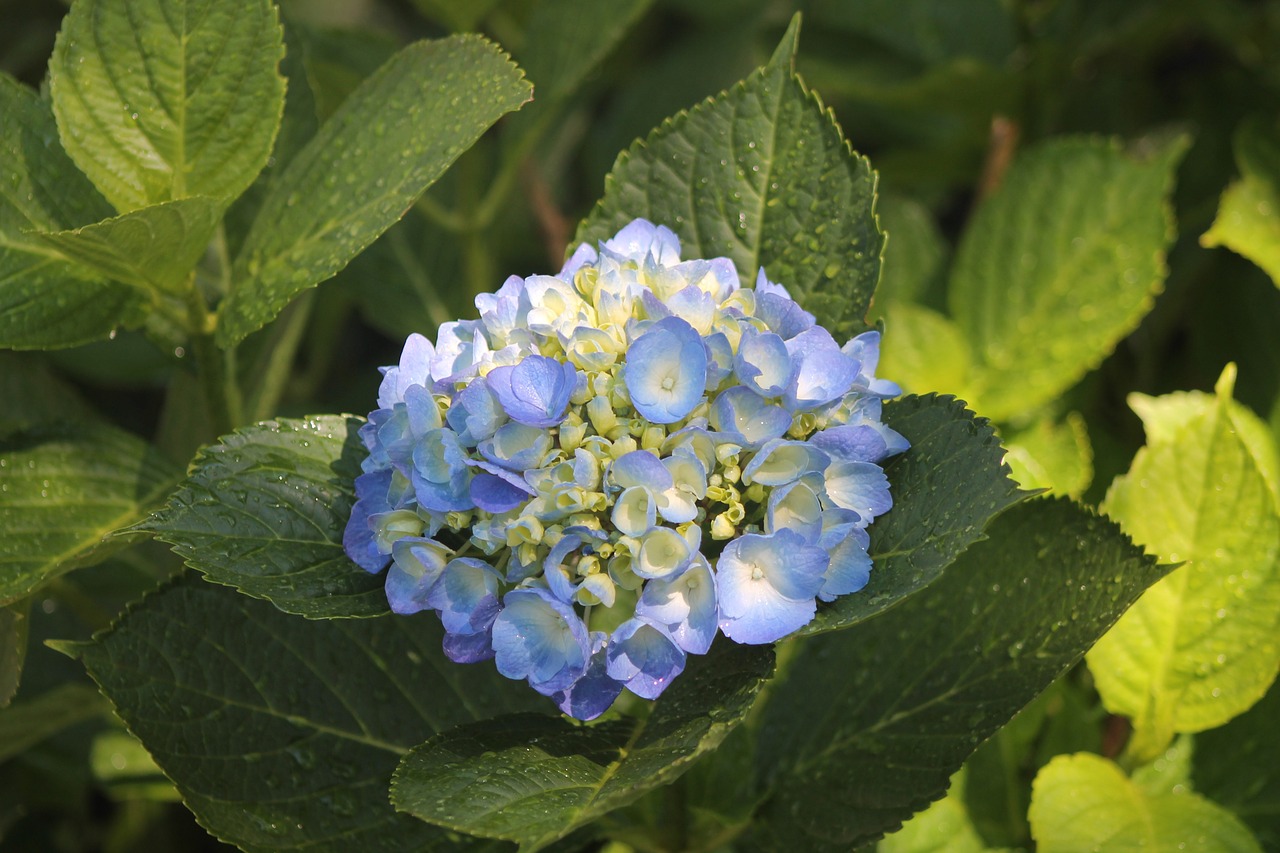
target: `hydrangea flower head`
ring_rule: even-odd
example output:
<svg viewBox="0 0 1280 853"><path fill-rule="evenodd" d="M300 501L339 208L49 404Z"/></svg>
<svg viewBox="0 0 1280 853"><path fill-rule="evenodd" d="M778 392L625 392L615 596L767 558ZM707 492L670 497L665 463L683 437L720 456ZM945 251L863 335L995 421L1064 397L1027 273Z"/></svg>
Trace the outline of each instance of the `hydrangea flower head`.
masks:
<svg viewBox="0 0 1280 853"><path fill-rule="evenodd" d="M842 346L761 269L753 288L742 287L728 258L681 261L679 239L666 228L637 219L599 246L581 245L557 276L510 277L497 292L476 298L480 319L444 324L435 341L411 334L397 365L384 368L377 407L359 433L368 450L343 544L352 561L373 574L386 570L386 597L396 614L435 610L445 628L444 653L457 662L492 660L503 676L524 680L574 718L590 719L604 712L624 689L654 699L683 671L689 654L706 654L718 632L739 643L770 644L808 624L823 603L860 590L870 575L867 527L893 504L881 462L909 445L880 421L881 401L901 393L895 384L875 377L880 333L865 332Z"/></svg>

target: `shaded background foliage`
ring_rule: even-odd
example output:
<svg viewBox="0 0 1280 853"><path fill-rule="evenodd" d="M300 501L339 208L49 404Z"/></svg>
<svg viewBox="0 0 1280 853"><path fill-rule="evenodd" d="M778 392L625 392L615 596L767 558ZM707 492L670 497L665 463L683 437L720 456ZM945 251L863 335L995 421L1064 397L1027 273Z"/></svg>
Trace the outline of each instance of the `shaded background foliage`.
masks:
<svg viewBox="0 0 1280 853"><path fill-rule="evenodd" d="M248 339L240 364L246 378L256 369L254 353L291 334L297 357L252 417L368 410L379 364L394 363L405 334L473 313L473 296L496 287L508 273L554 270L620 152L664 119L735 83L768 59L795 10L806 16L796 71L834 112L849 142L880 172L880 224L890 235L872 318L887 323L885 374L918 391L954 392L997 418L1023 485L1049 485L1098 506L1144 443L1143 426L1125 398L1213 387L1227 361L1238 365L1234 397L1280 432L1280 292L1262 267L1224 249L1203 246L1225 190L1245 168L1238 155L1241 128L1280 113L1280 3L1238 0L909 0L631 0L618 4L492 0L371 0L284 3L288 58L307 80L321 122L395 50L413 39L479 30L508 50L537 88L534 101L480 138L402 219L331 281L303 296L270 331ZM1027 410L983 408L983 384L1003 381L1000 372L971 368L948 341L971 330L954 309L966 252L962 242L980 204L1010 180L1020 154L1057 158L1062 149L1037 147L1079 134L1118 137L1139 161L1162 160L1174 176L1167 260L1150 259L1154 281L1137 299L1151 299L1100 364ZM111 717L81 665L41 645L44 638L86 638L180 565L162 545L147 542L111 560L48 583L31 602L0 610L0 631L29 643L19 698L46 727L0 743L0 828L6 848L66 850L218 847L178 804L173 787ZM147 460L158 488L176 483L195 450L221 433L203 406L190 373L191 352L159 335L123 330L112 340L46 354L0 353L0 399L24 399L21 408L0 407L3 432L93 409L113 422L122 454L145 452L127 433L153 438L164 457ZM1031 777L1056 754L1086 750L1118 755L1126 724L1102 710L1089 673L1076 667L974 755L946 803L960 802L978 848L1028 845L1027 809ZM66 6L59 3L4 0L0 68L39 89ZM1276 784L1265 774L1251 792L1216 764L1224 750L1209 747L1191 775L1201 789L1246 817ZM1275 705L1275 690L1234 725L1258 743L1259 763L1277 745L1258 732L1260 713ZM227 222L231 245L251 244L252 199L234 206ZM661 806L644 799L609 817L619 838ZM690 797L726 768L703 761L685 782ZM1263 841L1276 839L1274 815L1250 821ZM1081 195L1105 196L1111 176L1103 170ZM703 829L710 836L744 816L724 814ZM1146 778L1153 799L1171 786ZM893 343L929 339L935 348ZM75 435L64 438L74 466Z"/></svg>

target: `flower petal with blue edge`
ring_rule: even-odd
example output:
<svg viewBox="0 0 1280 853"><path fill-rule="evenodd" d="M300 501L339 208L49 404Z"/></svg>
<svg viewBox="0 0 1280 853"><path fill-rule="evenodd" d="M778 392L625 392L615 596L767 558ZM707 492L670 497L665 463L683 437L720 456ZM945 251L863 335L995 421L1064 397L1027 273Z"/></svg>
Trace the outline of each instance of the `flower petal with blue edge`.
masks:
<svg viewBox="0 0 1280 853"><path fill-rule="evenodd" d="M590 644L586 626L571 606L558 600L547 590L535 588L520 588L508 592L503 600L503 607L494 621L492 634L496 665L500 673L511 679L527 679L531 686L547 695L566 689L585 673L590 656Z"/></svg>
<svg viewBox="0 0 1280 853"><path fill-rule="evenodd" d="M832 502L837 506L858 512L864 523L868 523L891 508L892 499L887 478L882 469L873 463L861 462L837 462L828 467L825 473L825 489Z"/></svg>
<svg viewBox="0 0 1280 853"><path fill-rule="evenodd" d="M768 486L780 486L791 482L811 473L820 472L829 466L830 459L826 453L807 442L775 439L765 443L742 471L744 484L758 483Z"/></svg>
<svg viewBox="0 0 1280 853"><path fill-rule="evenodd" d="M450 548L434 540L415 537L406 537L395 541L392 550L392 562L385 581L386 592L391 611L400 614L413 614L428 608L428 595L439 579L452 553Z"/></svg>
<svg viewBox="0 0 1280 853"><path fill-rule="evenodd" d="M442 512L458 511L474 508L468 491L472 475L467 455L454 432L447 428L431 431L416 447L413 454L414 465L411 477L418 502L427 509Z"/></svg>
<svg viewBox="0 0 1280 853"><path fill-rule="evenodd" d="M643 698L656 699L675 677L683 671L687 655L663 629L641 618L632 618L615 629L610 639L607 650L607 674L625 685L630 691Z"/></svg>
<svg viewBox="0 0 1280 853"><path fill-rule="evenodd" d="M370 521L370 515L388 512L392 509L386 497L392 481L392 470L386 469L359 475L355 481L356 500L343 534L343 548L349 558L366 571L375 574L387 566L390 557L379 549Z"/></svg>
<svg viewBox="0 0 1280 853"><path fill-rule="evenodd" d="M428 385L430 381L430 366L436 355L435 346L421 334L413 333L407 337L398 366L384 368L384 376L379 390L378 403L380 408L389 409L397 402L404 402L406 389L414 385Z"/></svg>
<svg viewBox="0 0 1280 853"><path fill-rule="evenodd" d="M770 404L750 389L742 386L735 386L723 392L717 397L710 410L710 423L716 430L726 434L744 447L757 448L771 440L779 438L791 427L792 415L780 407Z"/></svg>
<svg viewBox="0 0 1280 853"><path fill-rule="evenodd" d="M674 423L688 416L704 398L707 367L707 352L700 335L688 322L673 316L652 324L628 347L626 361L625 384L633 406L642 417L656 424Z"/></svg>
<svg viewBox="0 0 1280 853"><path fill-rule="evenodd" d="M591 632L592 654L589 666L585 674L565 690L554 693L550 696L562 712L576 719L587 721L596 718L609 708L623 689L623 685L607 674L607 649L608 635L602 631Z"/></svg>
<svg viewBox="0 0 1280 853"><path fill-rule="evenodd" d="M635 610L637 616L665 626L672 638L685 651L692 654L705 654L709 649L717 631L719 615L718 611L715 575L706 559L699 554L688 569L677 577L669 580L655 580L647 583Z"/></svg>
<svg viewBox="0 0 1280 853"><path fill-rule="evenodd" d="M616 257L641 262L648 258L667 266L677 264L680 259L680 242L675 233L665 226L656 226L647 220L638 218L622 228L615 236L602 243L602 249Z"/></svg>
<svg viewBox="0 0 1280 853"><path fill-rule="evenodd" d="M443 652L452 661L458 663L475 663L495 658L495 653L492 647L491 638L488 632L473 634L456 634L446 633L442 643Z"/></svg>
<svg viewBox="0 0 1280 853"><path fill-rule="evenodd" d="M564 418L576 382L577 370L571 363L564 363L552 358L539 355L529 355L513 366L500 366L491 370L486 376L490 388L497 396L505 412L511 419L532 427L547 428L558 425Z"/></svg>
<svg viewBox="0 0 1280 853"><path fill-rule="evenodd" d="M807 543L799 534L783 529L767 535L746 534L730 542L721 553L716 566L721 630L730 638L740 643L758 644L776 641L806 625L816 613L816 596L823 584L823 576L829 566L829 557L825 550Z"/></svg>
<svg viewBox="0 0 1280 853"><path fill-rule="evenodd" d="M859 591L867 584L872 566L872 561L867 551L869 536L864 529L856 529L830 551L830 564L823 578L823 585L818 594L819 599L826 602L832 601L837 597Z"/></svg>
<svg viewBox="0 0 1280 853"><path fill-rule="evenodd" d="M852 386L858 375L858 363L842 352L829 333L820 326L815 326L786 341L786 346L798 368L784 395L784 405L791 411L815 409L842 397Z"/></svg>
<svg viewBox="0 0 1280 853"><path fill-rule="evenodd" d="M456 394L446 415L446 421L457 434L462 445L472 447L493 435L507 419L499 400L490 390L485 377L477 377Z"/></svg>
<svg viewBox="0 0 1280 853"><path fill-rule="evenodd" d="M470 557L453 559L445 565L438 580L427 593L427 604L438 611L441 621L447 632L466 635L487 632L499 611L500 603L498 597L499 575L493 567L483 561Z"/></svg>
<svg viewBox="0 0 1280 853"><path fill-rule="evenodd" d="M776 397L782 395L789 386L798 368L793 362L784 340L772 332L759 332L748 326L742 335L734 364L735 374L741 383L763 397Z"/></svg>

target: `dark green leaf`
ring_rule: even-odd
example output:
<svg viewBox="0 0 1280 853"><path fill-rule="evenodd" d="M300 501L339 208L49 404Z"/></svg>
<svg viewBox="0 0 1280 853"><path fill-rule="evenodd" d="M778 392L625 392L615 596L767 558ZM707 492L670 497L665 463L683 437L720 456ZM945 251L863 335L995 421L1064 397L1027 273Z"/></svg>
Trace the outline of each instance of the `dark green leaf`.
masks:
<svg viewBox="0 0 1280 853"><path fill-rule="evenodd" d="M1274 684L1266 696L1247 712L1223 726L1195 736L1191 778L1195 789L1234 813L1256 833L1259 841L1269 850L1280 849L1280 725L1280 688Z"/></svg>
<svg viewBox="0 0 1280 853"><path fill-rule="evenodd" d="M883 241L873 214L876 178L866 159L854 155L831 115L791 70L799 33L796 19L767 65L733 88L673 118L620 156L606 181L604 197L578 229L577 242L605 240L637 216L671 228L682 240L682 258L730 257L746 285L753 285L760 266L838 336L861 329L878 279Z"/></svg>
<svg viewBox="0 0 1280 853"><path fill-rule="evenodd" d="M191 197L135 210L111 219L72 230L34 235L73 261L107 278L137 287L144 291L182 295L189 289L191 273L205 251L222 215L222 203L206 197Z"/></svg>
<svg viewBox="0 0 1280 853"><path fill-rule="evenodd" d="M19 349L66 347L105 337L122 322L133 319L138 296L125 286L101 281L89 271L72 264L27 231L60 231L111 216L111 209L62 151L51 111L36 94L4 74L0 76L0 177L0 347Z"/></svg>
<svg viewBox="0 0 1280 853"><path fill-rule="evenodd" d="M812 634L845 627L877 614L933 582L958 555L981 537L984 527L997 515L1029 494L1017 490L1001 460L1004 452L987 420L975 417L956 399L931 395L890 402L884 406L884 422L911 441L911 450L885 463L895 507L872 525L870 553L875 561L868 586L856 594L844 596L823 609L801 633Z"/></svg>
<svg viewBox="0 0 1280 853"><path fill-rule="evenodd" d="M1020 505L999 516L988 529L989 539L969 548L931 587L867 623L802 642L779 682L772 687L760 729L760 772L772 795L759 813L750 847L767 850L846 850L876 838L942 795L950 777L972 751L1073 663L1163 571L1129 542L1116 525L1066 501L1041 499Z"/></svg>
<svg viewBox="0 0 1280 853"><path fill-rule="evenodd" d="M341 541L354 499L354 478L360 474L360 460L366 452L356 434L361 422L354 418L330 415L303 420L282 419L242 429L203 451L195 462L189 477L171 496L166 506L138 527L171 544L187 564L215 582L230 585L254 597L267 599L283 610L313 618L372 616L388 613L382 578L363 571L346 557Z"/></svg>
<svg viewBox="0 0 1280 853"><path fill-rule="evenodd" d="M336 622L303 620L226 589L188 578L145 599L81 655L84 663L125 722L175 784L204 827L246 850L388 850L448 849L451 840L441 831L395 812L387 800L387 785L401 755L433 734L464 722L545 706L546 701L523 684L505 680L488 665L468 666L448 662L439 648L443 632L433 615Z"/></svg>
<svg viewBox="0 0 1280 853"><path fill-rule="evenodd" d="M20 601L0 608L0 710L8 705L17 691L26 657L28 642L28 601Z"/></svg>
<svg viewBox="0 0 1280 853"><path fill-rule="evenodd" d="M812 4L811 12L816 23L842 29L880 43L921 64L934 64L961 57L980 58L996 65L1004 62L1017 44L1014 13L1000 0L832 0L819 0Z"/></svg>
<svg viewBox="0 0 1280 853"><path fill-rule="evenodd" d="M645 720L613 720L591 726L576 725L564 718L525 716L501 718L460 728L435 737L406 756L396 774L391 797L396 807L429 822L461 831L520 842L522 850L536 850L683 774L696 757L714 748L744 718L773 667L772 648L738 646L722 642L710 655L691 659L689 669L666 691Z"/></svg>
<svg viewBox="0 0 1280 853"><path fill-rule="evenodd" d="M113 798L170 801L180 801L179 794L139 741L125 730L118 720L113 719L115 725L94 737L89 758L89 764L95 779L102 784Z"/></svg>
<svg viewBox="0 0 1280 853"><path fill-rule="evenodd" d="M55 576L102 559L127 540L108 535L141 519L177 481L177 471L151 447L131 434L104 424L67 424L17 433L0 441L0 528L5 532L0 544L0 604L24 597Z"/></svg>
<svg viewBox="0 0 1280 853"><path fill-rule="evenodd" d="M40 694L34 698L21 700L0 712L0 764L10 759L37 743L71 726L106 712L107 704L98 691L85 684L65 684Z"/></svg>
<svg viewBox="0 0 1280 853"><path fill-rule="evenodd" d="M527 49L517 55L529 79L537 89L537 104L559 100L573 93L592 69L608 54L652 4L652 0L618 0L602 4L594 0L545 0L534 7L524 38Z"/></svg>
<svg viewBox="0 0 1280 853"><path fill-rule="evenodd" d="M249 186L268 159L280 122L285 82L276 70L284 50L274 5L265 0L78 0L64 20L50 63L51 93L63 144L72 158L120 212L196 195L232 200Z"/></svg>
<svg viewBox="0 0 1280 853"><path fill-rule="evenodd" d="M92 419L92 410L80 397L77 391L55 374L39 354L0 353L0 399L9 404L0 411L0 437L52 422Z"/></svg>
<svg viewBox="0 0 1280 853"><path fill-rule="evenodd" d="M1181 137L1140 159L1126 153L1116 143L1089 139L1058 139L1027 150L1010 169L999 190L986 201L971 220L958 248L949 293L952 312L976 355L973 383L984 414L1001 420L1042 408L1101 362L1148 311L1166 276L1164 254L1175 231L1169 201L1175 168L1188 144Z"/></svg>
<svg viewBox="0 0 1280 853"><path fill-rule="evenodd" d="M431 42L418 42L403 49L351 94L273 184L233 269L234 288L219 312L218 340L223 346L234 344L275 317L297 293L332 276L395 222L426 188L498 118L522 105L530 96L530 88L519 69L494 45L477 36L462 36Z"/></svg>

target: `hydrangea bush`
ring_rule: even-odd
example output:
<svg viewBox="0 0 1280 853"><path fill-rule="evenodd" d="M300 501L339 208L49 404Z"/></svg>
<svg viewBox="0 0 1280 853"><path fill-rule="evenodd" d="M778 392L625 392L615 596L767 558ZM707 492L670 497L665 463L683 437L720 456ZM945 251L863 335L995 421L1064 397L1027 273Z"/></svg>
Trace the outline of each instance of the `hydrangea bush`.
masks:
<svg viewBox="0 0 1280 853"><path fill-rule="evenodd" d="M222 0L73 0L54 42L44 4L17 0L1 39L0 131L0 348L0 438L0 847L18 850L362 851L536 849L722 853L969 850L1280 849L1275 766L1280 759L1280 478L1276 211L1280 209L1280 77L1261 72L1280 29L1250 2L1051 4L934 0L895 4L609 0L368 0L355 4ZM800 4L815 35L798 58L826 103L796 73ZM719 95L736 58L769 58ZM383 34L329 26L339 12ZM1189 91L1213 113L1179 111Z"/></svg>
<svg viewBox="0 0 1280 853"><path fill-rule="evenodd" d="M476 298L479 320L444 323L434 345L419 334L410 335L398 365L385 368L376 409L359 433L369 453L355 487L358 498L344 536L345 551L361 568L386 574L386 595L394 613L436 610L445 629L444 653L463 664L493 658L501 674L526 681L575 718L591 719L607 709L623 688L654 700L684 668L687 654L706 654L718 630L738 643L771 644L809 623L819 604L863 589L871 569L867 527L893 504L880 461L906 449L909 442L881 422L881 402L901 392L892 382L875 378L880 333L864 332L842 346L760 268L754 288L743 287L729 258L681 260L679 238L666 228L639 218L596 248L582 243L557 276L510 277L496 293Z"/></svg>

